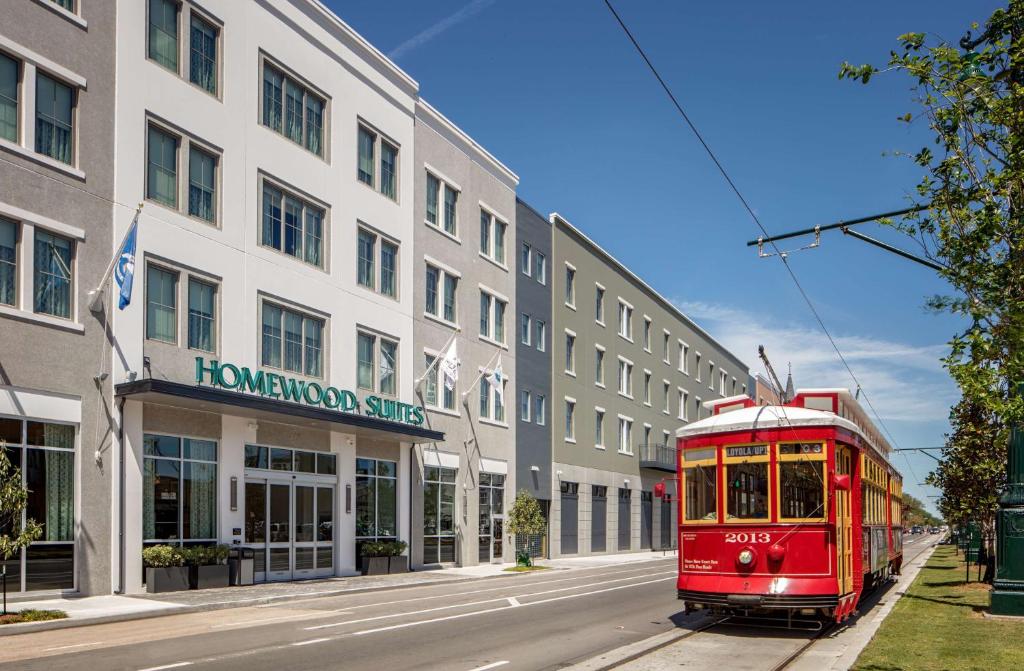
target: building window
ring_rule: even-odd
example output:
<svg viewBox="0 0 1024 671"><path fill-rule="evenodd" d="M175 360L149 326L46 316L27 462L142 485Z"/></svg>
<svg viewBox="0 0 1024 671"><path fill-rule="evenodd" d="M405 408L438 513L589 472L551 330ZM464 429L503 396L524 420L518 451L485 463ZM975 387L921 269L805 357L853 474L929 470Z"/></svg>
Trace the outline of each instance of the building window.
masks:
<svg viewBox="0 0 1024 671"><path fill-rule="evenodd" d="M689 374L688 358L689 352L689 346L685 343L679 341L679 370L685 374Z"/></svg>
<svg viewBox="0 0 1024 671"><path fill-rule="evenodd" d="M20 67L19 62L5 55L0 52L0 138L14 142L18 142L19 114L19 81Z"/></svg>
<svg viewBox="0 0 1024 671"><path fill-rule="evenodd" d="M429 371L426 376L425 381L425 402L428 407L439 407L451 411L455 411L455 391L454 386L451 388L444 384L439 384L439 379L438 366L434 365L437 356L427 354L425 362L426 366Z"/></svg>
<svg viewBox="0 0 1024 671"><path fill-rule="evenodd" d="M151 125L148 130L148 143L147 198L156 201L173 208L177 208L177 161L178 141L176 137Z"/></svg>
<svg viewBox="0 0 1024 671"><path fill-rule="evenodd" d="M619 437L618 451L623 454L632 454L632 427L633 423L632 419L620 416L619 419L619 430L618 439Z"/></svg>
<svg viewBox="0 0 1024 671"><path fill-rule="evenodd" d="M534 279L542 285L546 285L546 256L540 252L534 251Z"/></svg>
<svg viewBox="0 0 1024 671"><path fill-rule="evenodd" d="M523 243L521 251L520 262L520 269L523 274L529 277L532 272L532 259L531 246L527 243Z"/></svg>
<svg viewBox="0 0 1024 671"><path fill-rule="evenodd" d="M571 374L575 375L575 342L576 338L574 334L567 332L565 340L565 372Z"/></svg>
<svg viewBox="0 0 1024 671"><path fill-rule="evenodd" d="M360 331L357 337L357 384L358 388L393 396L397 394L397 370L398 342L392 339Z"/></svg>
<svg viewBox="0 0 1024 671"><path fill-rule="evenodd" d="M666 414L670 414L670 384L668 381L664 381L663 390L663 412Z"/></svg>
<svg viewBox="0 0 1024 671"><path fill-rule="evenodd" d="M700 352L695 352L695 361L696 381L701 383L701 356Z"/></svg>
<svg viewBox="0 0 1024 671"><path fill-rule="evenodd" d="M521 344L528 346L531 346L531 317L527 314L523 313L521 316Z"/></svg>
<svg viewBox="0 0 1024 671"><path fill-rule="evenodd" d="M27 519L33 519L42 526L42 535L28 547L2 562L6 568L8 588L13 591L61 590L74 588L75 524L75 430L73 426L0 417L0 441L6 442L6 453L13 466L19 469L22 486L27 492L27 506L17 518L4 521L19 529Z"/></svg>
<svg viewBox="0 0 1024 671"><path fill-rule="evenodd" d="M643 403L648 406L651 405L651 373L645 370L643 376L644 383L643 392Z"/></svg>
<svg viewBox="0 0 1024 671"><path fill-rule="evenodd" d="M651 340L652 322L650 318L645 317L643 323L643 349L649 353L651 350Z"/></svg>
<svg viewBox="0 0 1024 671"><path fill-rule="evenodd" d="M426 269L425 304L425 312L433 316L438 317L452 324L457 324L457 287L459 278L428 263Z"/></svg>
<svg viewBox="0 0 1024 671"><path fill-rule="evenodd" d="M620 357L618 371L618 392L622 395L632 398L632 375L633 363Z"/></svg>
<svg viewBox="0 0 1024 671"><path fill-rule="evenodd" d="M708 369L708 385L710 389L714 390L715 386L715 365L713 362L709 362Z"/></svg>
<svg viewBox="0 0 1024 671"><path fill-rule="evenodd" d="M178 73L178 18L180 6L176 0L149 0L149 25L148 54L149 58L171 71Z"/></svg>
<svg viewBox="0 0 1024 671"><path fill-rule="evenodd" d="M282 252L316 267L323 267L323 241L325 210L263 179L261 244Z"/></svg>
<svg viewBox="0 0 1024 671"><path fill-rule="evenodd" d="M262 305L262 348L261 363L265 366L289 371L313 377L322 377L323 365L323 338L324 321L265 301Z"/></svg>
<svg viewBox="0 0 1024 671"><path fill-rule="evenodd" d="M595 410L595 447L604 448L604 434L603 429L605 413L603 410Z"/></svg>
<svg viewBox="0 0 1024 671"><path fill-rule="evenodd" d="M546 396L538 394L534 401L534 418L537 425L545 426L546 418Z"/></svg>
<svg viewBox="0 0 1024 671"><path fill-rule="evenodd" d="M146 338L172 344L177 343L177 288L178 274L151 264L147 266L146 287Z"/></svg>
<svg viewBox="0 0 1024 671"><path fill-rule="evenodd" d="M357 548L366 541L394 540L398 536L397 491L397 463L393 461L362 458L356 458L356 540Z"/></svg>
<svg viewBox="0 0 1024 671"><path fill-rule="evenodd" d="M455 561L455 502L457 473L456 469L433 466L424 466L423 525L423 560L425 564L449 563Z"/></svg>
<svg viewBox="0 0 1024 671"><path fill-rule="evenodd" d="M73 289L71 268L73 255L73 241L37 228L35 232L34 257L34 312L64 318L71 318Z"/></svg>
<svg viewBox="0 0 1024 671"><path fill-rule="evenodd" d="M671 336L669 332L665 331L663 335L663 360L666 364L671 365L670 348L670 340Z"/></svg>
<svg viewBox="0 0 1024 671"><path fill-rule="evenodd" d="M145 434L144 439L143 531L144 542L169 541L217 541L217 441L172 436Z"/></svg>
<svg viewBox="0 0 1024 671"><path fill-rule="evenodd" d="M357 179L375 189L392 200L397 200L397 185L399 148L397 144L386 139L379 133L362 124L359 124L357 142L358 146ZM376 163L375 157L379 152L380 164L379 180L377 180Z"/></svg>
<svg viewBox="0 0 1024 671"><path fill-rule="evenodd" d="M0 217L0 304L12 306L16 305L18 269L17 265L18 251L17 244L19 229L18 224Z"/></svg>
<svg viewBox="0 0 1024 671"><path fill-rule="evenodd" d="M208 153L194 147L190 147L189 162L189 179L188 208L189 214L211 222L215 221L216 199L216 171L217 159Z"/></svg>
<svg viewBox="0 0 1024 671"><path fill-rule="evenodd" d="M212 24L193 13L191 17L190 46L190 81L216 96L217 90L217 43L218 31Z"/></svg>
<svg viewBox="0 0 1024 671"><path fill-rule="evenodd" d="M604 301L605 289L600 286L596 286L595 291L595 321L599 324L604 325Z"/></svg>
<svg viewBox="0 0 1024 671"><path fill-rule="evenodd" d="M505 422L503 399L503 395L496 390L492 386L484 376L479 382L480 418L491 419L496 422Z"/></svg>
<svg viewBox="0 0 1024 671"><path fill-rule="evenodd" d="M457 236L457 203L459 194L460 193L445 183L444 188L444 231L453 236Z"/></svg>
<svg viewBox="0 0 1024 671"><path fill-rule="evenodd" d="M566 399L565 404L565 440L575 442L575 413L576 403L572 400Z"/></svg>
<svg viewBox="0 0 1024 671"><path fill-rule="evenodd" d="M263 65L263 79L262 124L322 158L324 154L324 144L323 139L326 102L323 97L313 91L294 76L265 61Z"/></svg>
<svg viewBox="0 0 1024 671"><path fill-rule="evenodd" d="M526 390L520 390L520 420L524 422L531 422L531 393Z"/></svg>
<svg viewBox="0 0 1024 671"><path fill-rule="evenodd" d="M679 389L678 392L678 404L679 408L678 415L678 419L686 421L688 418L688 395L685 390Z"/></svg>
<svg viewBox="0 0 1024 671"><path fill-rule="evenodd" d="M500 264L505 266L505 239L507 228L507 223L500 220L482 207L480 213L480 254Z"/></svg>
<svg viewBox="0 0 1024 671"><path fill-rule="evenodd" d="M575 306L575 281L576 269L567 264L566 266L565 283L565 304L574 308Z"/></svg>
<svg viewBox="0 0 1024 671"><path fill-rule="evenodd" d="M595 349L595 384L604 387L604 362L605 350L598 345Z"/></svg>
<svg viewBox="0 0 1024 671"><path fill-rule="evenodd" d="M216 307L216 286L190 277L188 287L188 348L211 352L215 351L216 347L215 311Z"/></svg>
<svg viewBox="0 0 1024 671"><path fill-rule="evenodd" d="M543 352L546 350L546 324L543 320L535 319L535 343L538 351Z"/></svg>
<svg viewBox="0 0 1024 671"><path fill-rule="evenodd" d="M505 318L507 303L500 299L484 291L480 291L480 336L500 344L505 344Z"/></svg>
<svg viewBox="0 0 1024 671"><path fill-rule="evenodd" d="M619 303L619 335L628 340L632 341L632 316L633 308L628 304L620 300Z"/></svg>
<svg viewBox="0 0 1024 671"><path fill-rule="evenodd" d="M75 100L75 92L72 88L41 73L36 74L36 111L35 148L37 152L67 164L72 164L73 128L73 115Z"/></svg>
<svg viewBox="0 0 1024 671"><path fill-rule="evenodd" d="M397 267L398 245L394 242L379 236L370 230L360 227L358 234L357 255L357 283L367 288L378 291L383 295L393 298L397 298ZM379 265L376 259L379 252Z"/></svg>

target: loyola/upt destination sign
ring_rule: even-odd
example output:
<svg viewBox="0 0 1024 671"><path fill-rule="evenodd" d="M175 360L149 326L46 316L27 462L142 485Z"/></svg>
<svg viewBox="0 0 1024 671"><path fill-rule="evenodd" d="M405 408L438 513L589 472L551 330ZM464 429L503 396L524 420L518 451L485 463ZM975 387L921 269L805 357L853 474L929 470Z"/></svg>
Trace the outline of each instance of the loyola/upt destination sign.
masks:
<svg viewBox="0 0 1024 671"><path fill-rule="evenodd" d="M211 360L207 363L203 357L196 357L196 384L206 383L221 388L257 394L262 396L347 412L360 412L360 404L355 393L350 391L260 370L253 371L247 367ZM372 417L418 426L424 422L423 408L405 403L372 395L364 397L366 415Z"/></svg>

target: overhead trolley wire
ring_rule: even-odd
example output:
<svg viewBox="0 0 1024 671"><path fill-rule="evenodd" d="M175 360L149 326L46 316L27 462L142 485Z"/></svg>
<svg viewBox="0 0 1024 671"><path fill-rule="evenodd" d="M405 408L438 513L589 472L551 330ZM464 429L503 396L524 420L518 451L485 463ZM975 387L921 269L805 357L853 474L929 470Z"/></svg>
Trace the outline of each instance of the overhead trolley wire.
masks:
<svg viewBox="0 0 1024 671"><path fill-rule="evenodd" d="M729 186L776 253L832 347L881 427L895 447L897 442L871 402L869 397L826 326L818 311L797 277L788 260L775 243L771 236L707 142L685 111L680 103L643 49L609 0L604 0L605 4L674 105L681 116L707 153Z"/></svg>

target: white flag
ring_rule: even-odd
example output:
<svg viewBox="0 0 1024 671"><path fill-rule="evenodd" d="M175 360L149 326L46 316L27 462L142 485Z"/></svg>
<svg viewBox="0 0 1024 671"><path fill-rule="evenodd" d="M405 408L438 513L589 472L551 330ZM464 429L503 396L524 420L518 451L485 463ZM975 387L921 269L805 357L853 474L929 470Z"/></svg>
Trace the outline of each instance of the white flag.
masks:
<svg viewBox="0 0 1024 671"><path fill-rule="evenodd" d="M500 402L503 403L503 389L506 378L502 369L500 353L494 370L487 372L485 378L494 391Z"/></svg>
<svg viewBox="0 0 1024 671"><path fill-rule="evenodd" d="M451 390L455 388L455 384L458 379L458 368L460 363L457 356L456 345L456 341L453 339L448 349L441 360L439 366L443 375L445 388Z"/></svg>

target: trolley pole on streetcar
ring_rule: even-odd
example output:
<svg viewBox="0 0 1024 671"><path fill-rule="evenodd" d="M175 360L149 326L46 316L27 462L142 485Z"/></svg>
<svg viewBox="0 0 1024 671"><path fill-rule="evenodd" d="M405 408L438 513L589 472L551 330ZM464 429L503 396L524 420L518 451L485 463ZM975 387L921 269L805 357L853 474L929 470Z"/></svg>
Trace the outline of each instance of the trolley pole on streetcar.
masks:
<svg viewBox="0 0 1024 671"><path fill-rule="evenodd" d="M999 509L996 515L996 569L990 609L993 614L1008 615L1024 615L1024 425L1011 427L1007 459L1007 486L999 501ZM1017 394L1024 394L1024 382L1017 387Z"/></svg>

